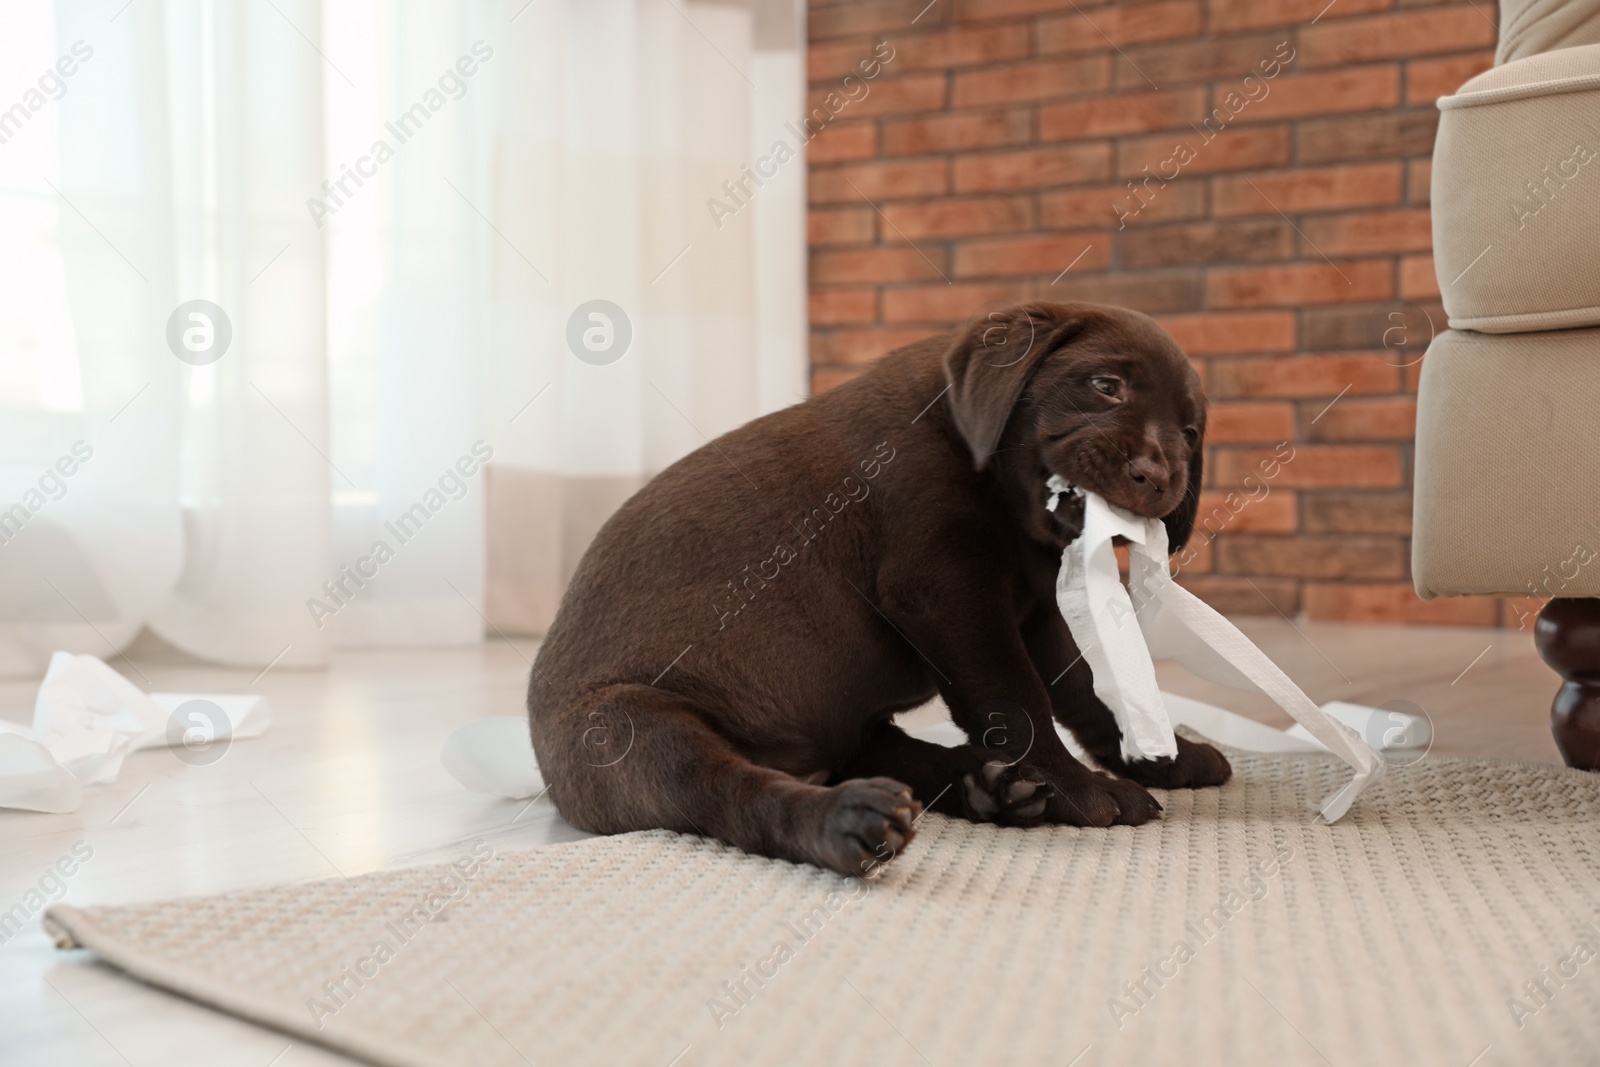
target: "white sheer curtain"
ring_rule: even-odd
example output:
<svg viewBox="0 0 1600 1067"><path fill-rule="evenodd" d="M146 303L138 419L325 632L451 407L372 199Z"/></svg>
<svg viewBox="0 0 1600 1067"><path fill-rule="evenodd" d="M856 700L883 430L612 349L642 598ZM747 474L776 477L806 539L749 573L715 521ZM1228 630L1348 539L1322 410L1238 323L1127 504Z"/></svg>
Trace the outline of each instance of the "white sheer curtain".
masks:
<svg viewBox="0 0 1600 1067"><path fill-rule="evenodd" d="M685 4L656 0L540 0L513 23L493 175L497 202L514 207L494 247L495 310L488 410L494 412L497 449L490 490L488 615L504 631L539 632L548 624L566 580L599 523L647 478L710 437L801 398L806 393L803 154L783 124L803 114L803 48L798 5L790 0ZM572 310L595 299L615 303L633 324L632 347L616 362L597 364L576 358L562 337ZM782 138L796 155L759 187L742 176ZM706 202L730 202L722 184L745 180L735 215L716 219Z"/></svg>
<svg viewBox="0 0 1600 1067"><path fill-rule="evenodd" d="M277 235L295 223L296 193L320 181L320 109L318 61L271 10L243 4L119 6L89 3L58 8L51 36L6 71L31 77L74 49L86 56L59 98L32 113L0 151L10 205L29 198L38 220L29 249L48 273L4 295L4 319L38 321L30 292L63 296L72 340L46 351L20 340L5 357L78 386L48 406L15 394L6 398L24 417L6 420L4 504L79 438L91 452L59 500L45 503L0 547L6 632L0 665L13 672L37 671L53 647L109 655L146 624L198 655L226 662L264 664L288 645L285 663L318 662L326 652L323 634L286 636L302 627L304 590L313 589L328 561L328 470L306 441L326 441L323 256L315 241L287 251L269 274L251 281L277 248ZM166 345L167 319L180 302L209 299L227 310L233 341L221 360L203 367L182 363ZM288 2L284 13L315 25L315 5ZM25 90L8 83L5 98L28 104Z"/></svg>
<svg viewBox="0 0 1600 1067"><path fill-rule="evenodd" d="M26 121L0 127L0 224L11 232L1 264L0 370L0 672L37 672L55 647L109 656L146 626L195 655L233 664L317 664L339 643L456 643L480 640L486 627L537 633L548 621L565 578L596 526L637 484L708 437L804 394L804 159L787 162L718 227L705 203L771 147L802 108L801 20L795 0L719 4L645 0L423 3L110 0L0 16L0 108L21 100ZM223 308L233 335L226 353L207 366L179 360L167 343L168 320L181 303L202 298ZM580 359L566 343L567 321L579 305L598 298L623 309L633 340L618 360ZM29 85L74 49L93 51L30 106Z"/></svg>

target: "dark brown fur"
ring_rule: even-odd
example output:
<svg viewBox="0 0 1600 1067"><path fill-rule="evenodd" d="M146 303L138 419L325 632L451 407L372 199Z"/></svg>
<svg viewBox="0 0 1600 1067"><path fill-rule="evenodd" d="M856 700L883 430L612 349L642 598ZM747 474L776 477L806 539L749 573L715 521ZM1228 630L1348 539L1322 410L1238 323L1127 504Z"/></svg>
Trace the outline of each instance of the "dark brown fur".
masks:
<svg viewBox="0 0 1600 1067"><path fill-rule="evenodd" d="M1177 759L1127 765L1119 757L1119 732L1054 605L1054 582L1063 548L1081 529L1081 501L1068 496L1053 515L1044 508L1051 471L1137 513L1164 518L1175 553L1192 532L1201 478L1205 400L1187 359L1168 335L1143 314L1092 305L1033 305L1013 308L889 354L855 381L734 430L672 465L628 501L605 525L581 562L535 665L528 695L533 745L554 804L573 825L603 834L659 827L711 835L753 852L861 874L904 847L923 804L952 815L1017 825L1143 823L1160 810L1145 788L1211 785L1227 779L1228 764L1212 747L1181 741ZM947 749L908 736L892 718L941 694L970 744ZM1052 731L1052 714L1116 777L1084 767Z"/></svg>

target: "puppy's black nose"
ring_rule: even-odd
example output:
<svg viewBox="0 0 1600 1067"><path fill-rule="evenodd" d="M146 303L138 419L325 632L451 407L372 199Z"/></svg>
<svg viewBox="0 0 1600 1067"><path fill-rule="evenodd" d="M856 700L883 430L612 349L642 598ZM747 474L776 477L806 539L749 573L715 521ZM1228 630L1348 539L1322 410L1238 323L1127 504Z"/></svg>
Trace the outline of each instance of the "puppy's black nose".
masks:
<svg viewBox="0 0 1600 1067"><path fill-rule="evenodd" d="M1170 473L1165 465L1153 459L1142 456L1129 461L1127 468L1128 475L1138 491L1153 497L1158 497L1165 491Z"/></svg>

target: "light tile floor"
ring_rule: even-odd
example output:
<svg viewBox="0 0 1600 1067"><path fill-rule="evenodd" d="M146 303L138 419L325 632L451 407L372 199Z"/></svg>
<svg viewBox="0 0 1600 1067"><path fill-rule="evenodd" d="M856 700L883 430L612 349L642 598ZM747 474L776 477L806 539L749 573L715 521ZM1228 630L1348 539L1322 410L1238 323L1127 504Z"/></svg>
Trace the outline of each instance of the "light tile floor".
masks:
<svg viewBox="0 0 1600 1067"><path fill-rule="evenodd" d="M115 665L146 690L233 692L262 691L272 700L275 724L263 738L237 742L214 764L193 767L164 749L133 755L115 786L91 789L81 810L69 816L0 812L0 911L19 901L55 861L82 841L94 853L67 882L65 901L76 904L128 902L335 876L451 858L480 835L500 849L536 846L582 838L542 800L532 805L467 794L439 766L439 744L454 727L483 715L519 713L534 641L498 642L468 649L343 651L327 671L271 670L252 686L254 672L198 664L148 639ZM1319 702L1337 698L1371 705L1401 699L1424 709L1435 723L1435 753L1559 762L1546 722L1556 680L1537 658L1528 632L1285 622L1277 619L1243 619L1240 625ZM35 924L0 947L0 1065L189 1064L294 1067L347 1060L132 983L78 953L57 953ZM1289 720L1260 698L1204 683L1176 667L1160 671L1163 687L1285 726ZM0 680L0 718L29 720L36 680ZM906 716L912 726L939 722L944 709L933 705Z"/></svg>

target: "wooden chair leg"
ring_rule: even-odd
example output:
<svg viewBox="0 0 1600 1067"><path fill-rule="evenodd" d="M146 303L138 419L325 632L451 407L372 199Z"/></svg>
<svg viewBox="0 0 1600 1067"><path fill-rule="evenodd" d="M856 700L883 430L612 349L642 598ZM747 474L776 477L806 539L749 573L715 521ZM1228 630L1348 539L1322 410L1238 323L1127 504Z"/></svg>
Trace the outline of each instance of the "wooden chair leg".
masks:
<svg viewBox="0 0 1600 1067"><path fill-rule="evenodd" d="M1600 598L1554 598L1542 610L1535 627L1535 642L1542 659L1565 680L1551 708L1552 733L1567 766L1590 771L1600 770Z"/></svg>

